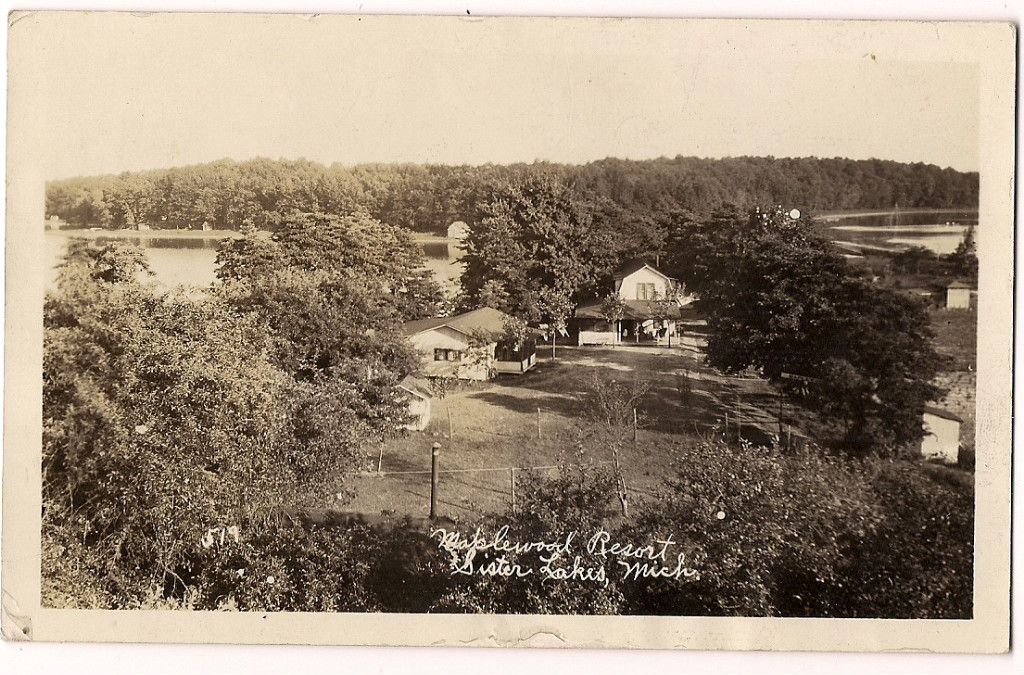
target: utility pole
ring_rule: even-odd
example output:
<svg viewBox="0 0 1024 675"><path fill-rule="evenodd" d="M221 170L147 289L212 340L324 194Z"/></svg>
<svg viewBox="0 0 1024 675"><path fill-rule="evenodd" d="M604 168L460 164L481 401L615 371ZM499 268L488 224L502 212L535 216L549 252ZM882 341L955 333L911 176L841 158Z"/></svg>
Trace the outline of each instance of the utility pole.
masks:
<svg viewBox="0 0 1024 675"><path fill-rule="evenodd" d="M512 514L515 515L516 513L516 481L515 474L516 468L511 466L510 471L511 504Z"/></svg>
<svg viewBox="0 0 1024 675"><path fill-rule="evenodd" d="M432 443L431 460L431 480L430 509L429 518L434 521L437 517L437 500L439 476L439 452L442 445L437 442Z"/></svg>

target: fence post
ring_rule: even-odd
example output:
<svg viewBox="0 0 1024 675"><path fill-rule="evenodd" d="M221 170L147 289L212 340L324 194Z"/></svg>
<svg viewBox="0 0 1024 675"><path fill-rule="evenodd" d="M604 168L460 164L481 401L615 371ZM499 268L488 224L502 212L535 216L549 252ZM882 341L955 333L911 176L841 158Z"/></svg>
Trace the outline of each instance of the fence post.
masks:
<svg viewBox="0 0 1024 675"><path fill-rule="evenodd" d="M510 471L511 504L512 514L515 515L516 513L516 481L515 474L516 468L511 466Z"/></svg>
<svg viewBox="0 0 1024 675"><path fill-rule="evenodd" d="M537 406L537 416L536 420L537 424L537 438L540 439L542 438L541 419L541 408Z"/></svg>
<svg viewBox="0 0 1024 675"><path fill-rule="evenodd" d="M633 411L633 441L635 445L637 441L638 425L638 421L637 410L634 406Z"/></svg>
<svg viewBox="0 0 1024 675"><path fill-rule="evenodd" d="M450 400L446 406L448 425L448 440L451 441L453 437L453 428L451 407L450 406L451 403Z"/></svg>
<svg viewBox="0 0 1024 675"><path fill-rule="evenodd" d="M382 474L382 465L385 442L381 441L380 446L380 450L379 454L377 472Z"/></svg>
<svg viewBox="0 0 1024 675"><path fill-rule="evenodd" d="M430 504L430 508L429 519L434 520L437 516L437 500L438 488L439 466L439 452L442 445L437 442L432 443L431 460L431 481Z"/></svg>

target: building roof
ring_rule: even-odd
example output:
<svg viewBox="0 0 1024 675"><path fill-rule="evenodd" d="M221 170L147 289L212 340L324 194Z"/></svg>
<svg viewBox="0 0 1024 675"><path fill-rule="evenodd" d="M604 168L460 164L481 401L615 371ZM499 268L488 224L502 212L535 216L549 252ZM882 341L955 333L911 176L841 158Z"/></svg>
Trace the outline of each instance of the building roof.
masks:
<svg viewBox="0 0 1024 675"><path fill-rule="evenodd" d="M477 332L489 333L495 335L503 333L505 329L505 321L510 317L503 312L489 307L484 307L451 317L437 317L408 322L403 325L402 331L407 337L430 330L445 326L468 335Z"/></svg>
<svg viewBox="0 0 1024 675"><path fill-rule="evenodd" d="M645 268L649 268L654 272L668 279L675 279L667 275L662 272L642 258L635 258L627 262L616 271L614 275L614 279L621 279Z"/></svg>
<svg viewBox="0 0 1024 675"><path fill-rule="evenodd" d="M963 423L963 419L950 411L931 406L925 406L923 412L926 414L930 414L934 416L960 423Z"/></svg>
<svg viewBox="0 0 1024 675"><path fill-rule="evenodd" d="M652 311L652 305L649 301L641 300L621 300L624 306L623 319L628 320L645 320L655 318L673 319L692 318L698 318L697 310L688 305L679 307L667 306L662 314L655 315ZM575 314L575 318L604 319L602 312L603 300L597 300L582 305L577 308Z"/></svg>
<svg viewBox="0 0 1024 675"><path fill-rule="evenodd" d="M398 383L398 387L403 389L414 395L427 399L432 398L433 392L429 383L421 379L416 378L410 375L405 377Z"/></svg>
<svg viewBox="0 0 1024 675"><path fill-rule="evenodd" d="M974 287L972 285L963 280L958 279L955 280L946 287L949 289L971 289Z"/></svg>

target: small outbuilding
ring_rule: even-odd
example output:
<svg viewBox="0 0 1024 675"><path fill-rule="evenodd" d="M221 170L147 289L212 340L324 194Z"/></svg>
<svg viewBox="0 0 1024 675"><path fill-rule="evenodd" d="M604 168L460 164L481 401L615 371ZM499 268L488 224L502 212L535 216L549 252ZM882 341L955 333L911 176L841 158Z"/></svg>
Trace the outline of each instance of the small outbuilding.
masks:
<svg viewBox="0 0 1024 675"><path fill-rule="evenodd" d="M452 223L451 223L447 229L447 237L451 239L462 240L466 239L469 233L469 227L464 221L457 221Z"/></svg>
<svg viewBox="0 0 1024 675"><path fill-rule="evenodd" d="M957 280L948 285L946 291L946 309L968 309L970 306L970 300L972 292L971 285L961 280Z"/></svg>
<svg viewBox="0 0 1024 675"><path fill-rule="evenodd" d="M429 423L431 418L432 397L433 393L429 383L411 376L407 376L398 384L398 388L408 395L408 413L413 419L403 426L407 429L417 431L423 431Z"/></svg>
<svg viewBox="0 0 1024 675"><path fill-rule="evenodd" d="M921 454L926 459L935 459L945 463L954 464L958 463L959 455L959 449L960 429L963 422L959 416L943 409L932 407L925 407L923 414L923 424L925 435L921 442Z"/></svg>

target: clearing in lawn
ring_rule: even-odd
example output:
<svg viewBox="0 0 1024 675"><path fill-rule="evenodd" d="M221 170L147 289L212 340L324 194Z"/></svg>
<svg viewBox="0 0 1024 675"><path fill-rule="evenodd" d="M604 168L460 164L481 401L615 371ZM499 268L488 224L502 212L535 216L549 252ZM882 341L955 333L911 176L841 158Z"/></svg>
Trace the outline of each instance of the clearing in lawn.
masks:
<svg viewBox="0 0 1024 675"><path fill-rule="evenodd" d="M365 472L347 476L347 486L355 490L355 497L345 510L368 514L390 513L420 517L429 512L431 445L440 442L439 514L456 519L507 510L512 498L512 467L516 467L516 481L529 480L528 467L551 472L566 452L573 456L578 429L588 424L582 410L593 375L620 380L644 379L650 387L638 407L639 427L636 444L628 443L621 453L625 476L633 502L657 489L672 470L672 448L702 434L724 433L727 419L730 436L766 443L778 430L778 395L766 382L755 378L725 377L678 349L621 346L613 347L559 347L554 361L548 355L532 371L520 376L502 376L488 383L463 383L458 390L434 401L432 420L424 432L413 432L388 442L367 452ZM611 463L612 455L607 447L586 447L588 461ZM448 438L450 413L453 438Z"/></svg>

